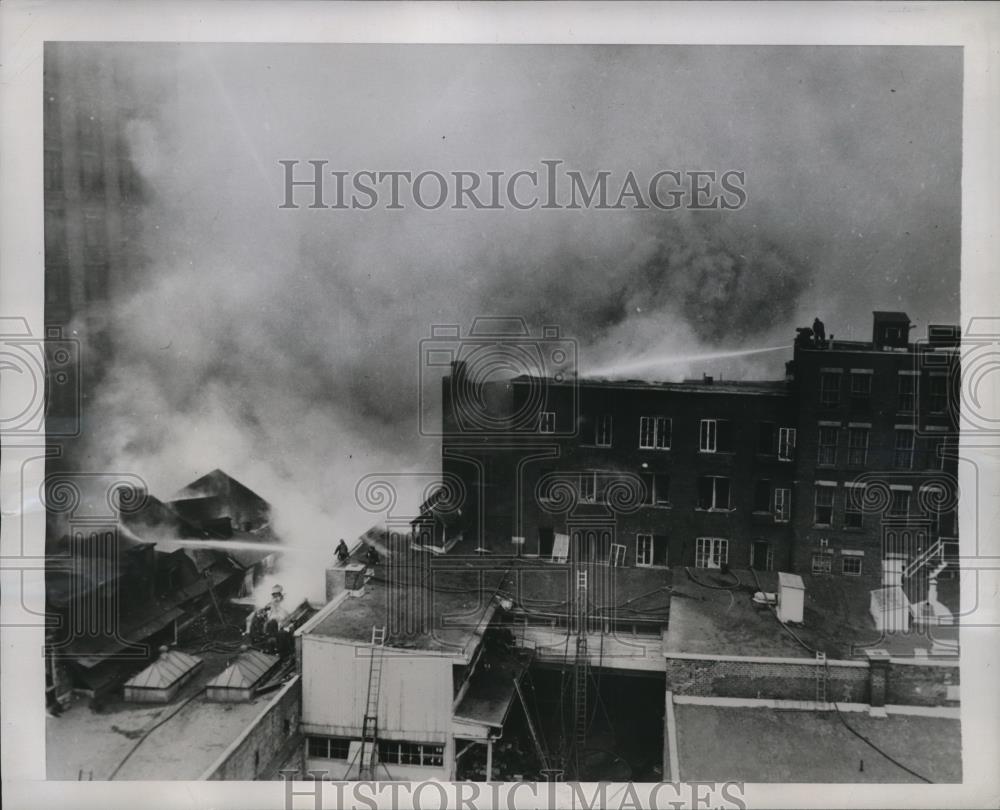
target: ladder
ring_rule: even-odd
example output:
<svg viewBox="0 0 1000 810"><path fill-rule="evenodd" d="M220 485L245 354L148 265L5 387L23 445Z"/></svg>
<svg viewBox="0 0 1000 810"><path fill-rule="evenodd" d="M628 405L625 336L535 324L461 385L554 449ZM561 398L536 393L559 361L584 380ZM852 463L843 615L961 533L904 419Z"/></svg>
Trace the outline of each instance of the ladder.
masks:
<svg viewBox="0 0 1000 810"><path fill-rule="evenodd" d="M815 653L816 659L816 701L818 710L826 710L828 706L827 685L828 685L827 670L827 657L825 652L818 651Z"/></svg>
<svg viewBox="0 0 1000 810"><path fill-rule="evenodd" d="M369 674L366 704L363 720L361 747L359 761L359 776L361 780L369 780L373 779L377 749L377 717L386 629L386 627L373 627L371 643L372 647Z"/></svg>
<svg viewBox="0 0 1000 810"><path fill-rule="evenodd" d="M574 671L575 713L575 739L577 752L581 751L585 743L587 727L587 688L588 666L587 631L587 571L577 571L577 624L576 655Z"/></svg>

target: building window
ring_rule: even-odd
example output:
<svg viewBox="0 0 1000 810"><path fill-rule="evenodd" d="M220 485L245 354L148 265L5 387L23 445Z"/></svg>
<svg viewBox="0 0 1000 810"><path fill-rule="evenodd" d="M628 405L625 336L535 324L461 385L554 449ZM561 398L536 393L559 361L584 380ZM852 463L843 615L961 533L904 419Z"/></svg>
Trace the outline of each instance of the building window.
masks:
<svg viewBox="0 0 1000 810"><path fill-rule="evenodd" d="M444 745L382 740L378 742L378 755L380 762L388 764L405 765L412 765L428 767L439 767L443 765Z"/></svg>
<svg viewBox="0 0 1000 810"><path fill-rule="evenodd" d="M913 429L896 429L895 434L894 461L894 467L902 469L909 469L912 468L915 439Z"/></svg>
<svg viewBox="0 0 1000 810"><path fill-rule="evenodd" d="M555 433L555 412L544 411L539 413L539 424L538 429L540 433Z"/></svg>
<svg viewBox="0 0 1000 810"><path fill-rule="evenodd" d="M944 413L947 409L948 388L947 381L947 377L943 374L932 375L928 379L928 406L931 413Z"/></svg>
<svg viewBox="0 0 1000 810"><path fill-rule="evenodd" d="M669 497L670 481L669 475L662 473L642 473L641 477L643 481L645 489L645 502L648 505L659 506L670 506L670 501Z"/></svg>
<svg viewBox="0 0 1000 810"><path fill-rule="evenodd" d="M865 427L854 427L849 429L848 436L849 451L848 454L848 464L851 466L863 466L867 463L870 429Z"/></svg>
<svg viewBox="0 0 1000 810"><path fill-rule="evenodd" d="M852 372L850 376L851 404L852 408L856 410L866 410L870 409L871 399L871 391L872 373L866 370L865 372Z"/></svg>
<svg viewBox="0 0 1000 810"><path fill-rule="evenodd" d="M696 542L696 559L695 563L697 568L718 568L728 563L728 539L699 537Z"/></svg>
<svg viewBox="0 0 1000 810"><path fill-rule="evenodd" d="M841 374L832 372L821 372L820 377L820 406L828 408L837 407L840 403Z"/></svg>
<svg viewBox="0 0 1000 810"><path fill-rule="evenodd" d="M898 399L897 406L899 411L910 412L915 410L916 397L917 377L911 374L900 374L898 377Z"/></svg>
<svg viewBox="0 0 1000 810"><path fill-rule="evenodd" d="M896 516L905 516L909 514L911 492L908 490L901 490L893 489L889 510L889 514Z"/></svg>
<svg viewBox="0 0 1000 810"><path fill-rule="evenodd" d="M619 567L624 564L625 552L625 547L623 544L613 543L610 545L609 556L609 565L612 567Z"/></svg>
<svg viewBox="0 0 1000 810"><path fill-rule="evenodd" d="M731 483L729 478L716 476L701 476L698 480L698 509L705 510L729 510L731 506Z"/></svg>
<svg viewBox="0 0 1000 810"><path fill-rule="evenodd" d="M818 449L817 464L831 466L836 464L836 456L838 436L838 428L830 426L820 426L818 432Z"/></svg>
<svg viewBox="0 0 1000 810"><path fill-rule="evenodd" d="M863 487L852 487L847 489L845 496L844 529L859 529L863 528L863 516L862 509Z"/></svg>
<svg viewBox="0 0 1000 810"><path fill-rule="evenodd" d="M754 492L754 503L753 508L754 512L769 513L771 510L771 499L772 495L771 484L770 480L759 480L755 483Z"/></svg>
<svg viewBox="0 0 1000 810"><path fill-rule="evenodd" d="M831 486L817 485L815 495L814 525L819 526L832 526L833 509L835 488Z"/></svg>
<svg viewBox="0 0 1000 810"><path fill-rule="evenodd" d="M666 450L671 448L672 420L666 417L658 416L642 416L640 420L640 435L639 448L644 449L659 449Z"/></svg>
<svg viewBox="0 0 1000 810"><path fill-rule="evenodd" d="M811 570L812 574L830 574L832 570L832 558L830 554L825 552L821 552L812 554Z"/></svg>
<svg viewBox="0 0 1000 810"><path fill-rule="evenodd" d="M793 460L797 432L795 428L783 427L779 429L778 450L778 454L779 460L789 461Z"/></svg>
<svg viewBox="0 0 1000 810"><path fill-rule="evenodd" d="M850 576L860 576L862 572L862 558L859 556L855 556L842 556L841 560L842 566L842 574Z"/></svg>
<svg viewBox="0 0 1000 810"><path fill-rule="evenodd" d="M580 500L589 503L595 503L597 499L597 491L596 472L585 472L580 475L580 486L579 490Z"/></svg>
<svg viewBox="0 0 1000 810"><path fill-rule="evenodd" d="M667 539L666 535L637 534L636 551L636 565L642 567L667 567Z"/></svg>
<svg viewBox="0 0 1000 810"><path fill-rule="evenodd" d="M732 452L732 437L731 424L728 420L714 419L701 419L700 424L700 431L699 448L701 452L711 453L720 452Z"/></svg>
<svg viewBox="0 0 1000 810"><path fill-rule="evenodd" d="M775 451L775 424L768 422L761 422L758 426L758 442L757 453L765 455L772 455Z"/></svg>
<svg viewBox="0 0 1000 810"><path fill-rule="evenodd" d="M769 542L761 540L755 540L751 546L751 567L755 570L764 570L769 571L773 570L774 549Z"/></svg>
<svg viewBox="0 0 1000 810"><path fill-rule="evenodd" d="M612 415L603 415L597 418L595 437L595 445L602 447L610 447L612 444L612 430L613 420Z"/></svg>
<svg viewBox="0 0 1000 810"><path fill-rule="evenodd" d="M776 523L786 523L790 521L790 512L791 490L788 488L775 488L774 493L774 519Z"/></svg>
<svg viewBox="0 0 1000 810"><path fill-rule="evenodd" d="M351 738L334 737L308 736L307 741L307 755L311 758L348 760Z"/></svg>

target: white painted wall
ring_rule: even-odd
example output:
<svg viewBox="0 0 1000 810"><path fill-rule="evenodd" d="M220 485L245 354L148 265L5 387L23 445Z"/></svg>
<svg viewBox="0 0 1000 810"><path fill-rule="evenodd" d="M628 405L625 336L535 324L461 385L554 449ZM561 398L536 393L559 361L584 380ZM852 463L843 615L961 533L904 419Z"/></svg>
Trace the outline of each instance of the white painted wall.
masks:
<svg viewBox="0 0 1000 810"><path fill-rule="evenodd" d="M396 651L386 647L383 660L378 716L380 737L413 741L446 743L451 731L453 691L452 676L453 657L422 654L418 651ZM357 737L361 735L367 693L370 661L370 645L355 645L321 636L305 635L302 646L303 697L302 721L305 726L331 735Z"/></svg>

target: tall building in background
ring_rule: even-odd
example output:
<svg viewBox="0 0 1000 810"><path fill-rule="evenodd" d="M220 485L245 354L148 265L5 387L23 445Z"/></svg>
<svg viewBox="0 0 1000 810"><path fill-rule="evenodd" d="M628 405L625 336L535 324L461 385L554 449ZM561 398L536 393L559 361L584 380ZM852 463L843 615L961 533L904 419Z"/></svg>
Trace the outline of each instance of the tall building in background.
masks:
<svg viewBox="0 0 1000 810"><path fill-rule="evenodd" d="M524 375L507 381L476 383L483 373L460 359L443 382L443 472L466 495L461 509L449 511L431 499L413 526L419 543L443 552L460 543L468 550L631 567L747 568L862 579L869 588L917 582L913 592L923 598L927 579L957 560L958 327L929 326L927 339L910 341L910 320L904 312L874 312L872 341L844 341L802 329L784 380L737 382L704 378L677 384L631 380L555 379Z"/></svg>
<svg viewBox="0 0 1000 810"><path fill-rule="evenodd" d="M83 395L79 404L73 394L78 386L49 385L48 419L56 426L60 420L78 420L85 431L87 398L106 370L114 349L110 336L110 303L143 259L138 244L138 215L146 192L128 151L127 130L129 123L140 115L137 96L129 72L120 65L118 50L97 44L50 43L45 46L43 79L44 133L45 324L50 337L57 328L63 336L80 342L79 389ZM62 462L70 465L78 442L60 438ZM50 435L64 436L75 431L49 430Z"/></svg>

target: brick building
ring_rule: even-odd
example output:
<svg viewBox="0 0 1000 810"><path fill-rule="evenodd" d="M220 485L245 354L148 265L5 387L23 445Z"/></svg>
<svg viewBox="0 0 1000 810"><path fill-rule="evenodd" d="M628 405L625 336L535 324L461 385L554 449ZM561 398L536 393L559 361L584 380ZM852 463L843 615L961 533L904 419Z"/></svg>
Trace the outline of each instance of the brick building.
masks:
<svg viewBox="0 0 1000 810"><path fill-rule="evenodd" d="M958 355L959 335L957 327L929 326L927 339L909 342L910 319L902 312L874 312L872 342L799 339L789 369L794 382L798 423L797 481L793 527L796 536L794 566L797 571L860 576L895 585L902 573L917 574L921 555L929 565L957 548L957 460L959 370Z"/></svg>
<svg viewBox="0 0 1000 810"><path fill-rule="evenodd" d="M735 567L863 577L880 585L884 557L893 577L921 561L928 565L941 559L929 553L939 538L956 538L954 483L956 460L947 449L956 437L956 412L950 395L956 387L958 332L954 327L931 327L928 340L911 344L906 314L875 312L872 342L836 341L801 330L784 380L755 382L700 380L671 383L524 376L475 384L476 371L457 361L443 383L443 472L463 496L461 509L441 511L416 525L425 542L443 549L461 540L463 550L650 567Z"/></svg>

